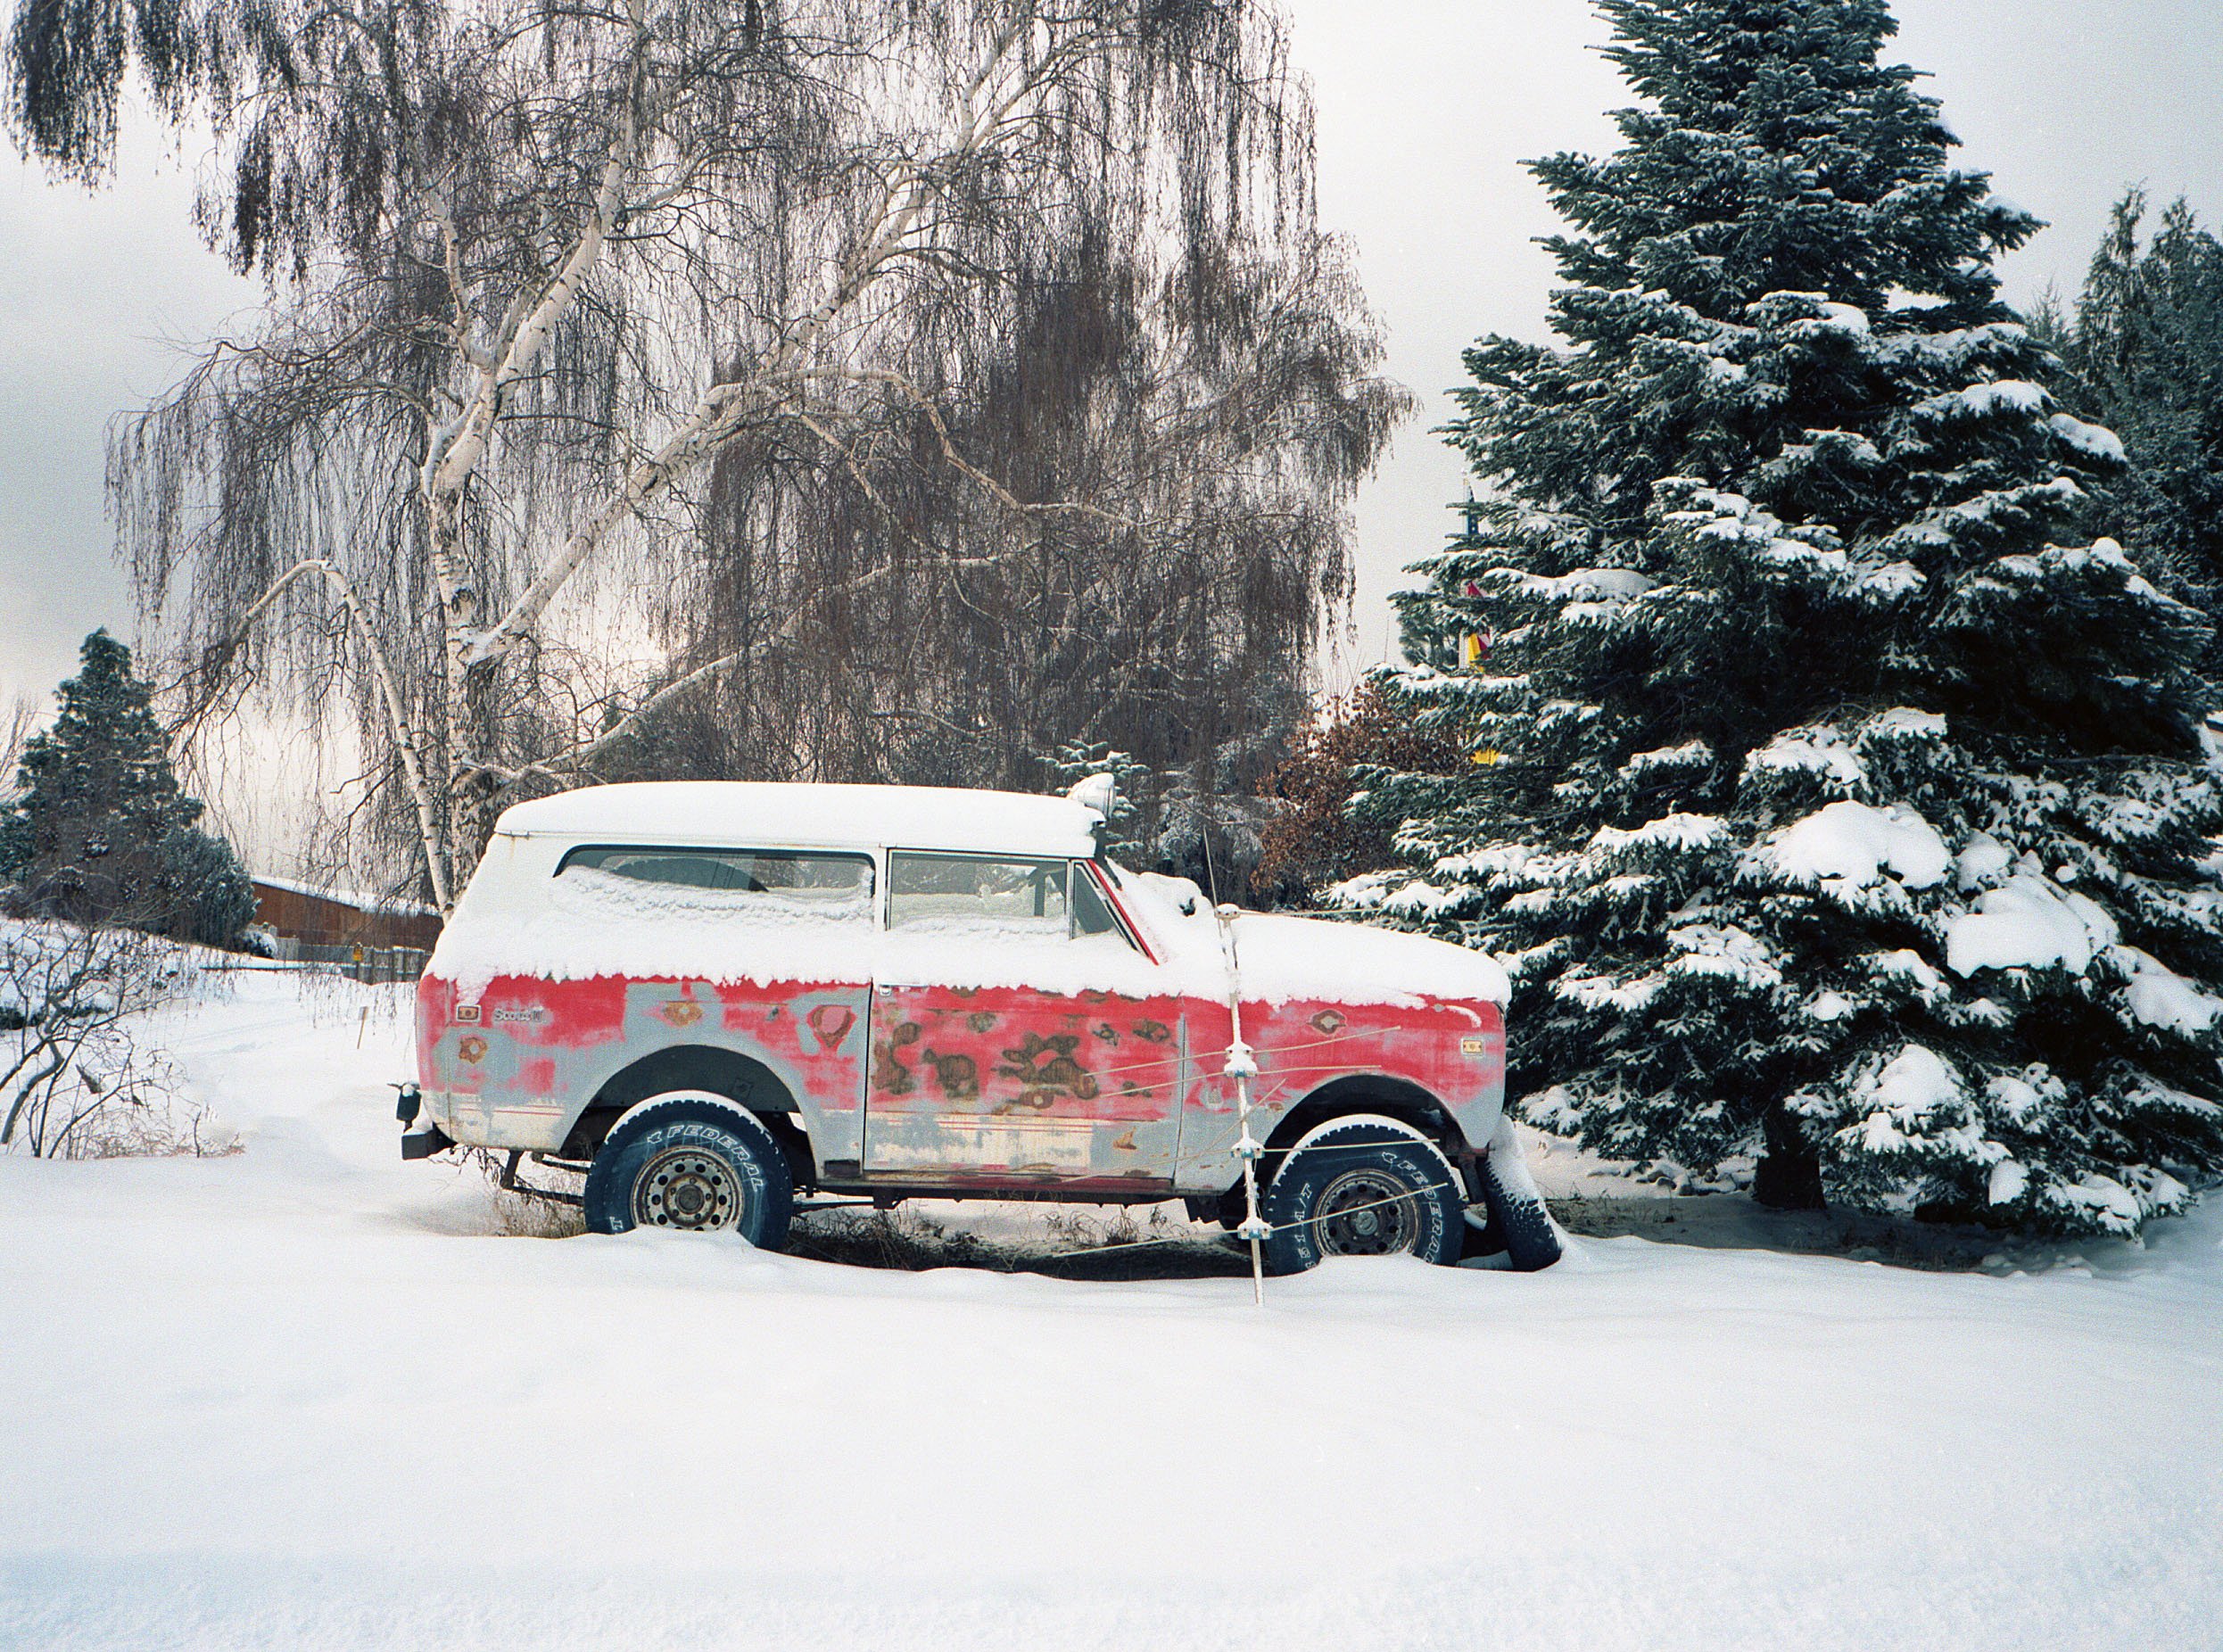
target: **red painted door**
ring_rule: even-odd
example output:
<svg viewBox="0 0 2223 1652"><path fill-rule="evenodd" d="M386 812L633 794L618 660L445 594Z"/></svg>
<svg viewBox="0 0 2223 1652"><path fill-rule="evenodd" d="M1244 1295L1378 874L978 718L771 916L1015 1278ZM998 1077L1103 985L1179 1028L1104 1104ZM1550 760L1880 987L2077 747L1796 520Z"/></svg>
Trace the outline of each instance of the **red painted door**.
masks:
<svg viewBox="0 0 2223 1652"><path fill-rule="evenodd" d="M1169 1187L1178 1154L1186 1066L1179 999L1163 989L1159 969L1115 932L1080 932L1065 908L1065 862L891 855L888 955L872 996L864 1171L872 1180L952 1187L1057 1186L1137 1194Z"/></svg>

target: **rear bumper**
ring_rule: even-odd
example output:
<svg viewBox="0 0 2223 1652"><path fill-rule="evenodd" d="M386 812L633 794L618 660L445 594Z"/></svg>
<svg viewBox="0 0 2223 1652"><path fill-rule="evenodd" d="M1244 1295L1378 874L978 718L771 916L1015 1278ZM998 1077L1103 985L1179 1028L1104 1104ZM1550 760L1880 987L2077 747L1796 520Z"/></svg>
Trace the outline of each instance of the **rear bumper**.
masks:
<svg viewBox="0 0 2223 1652"><path fill-rule="evenodd" d="M425 1107L419 1086L412 1082L397 1085L396 1119L406 1127L401 1142L402 1160L409 1161L428 1158L456 1144L453 1139L429 1119L418 1124Z"/></svg>
<svg viewBox="0 0 2223 1652"><path fill-rule="evenodd" d="M401 1158L407 1162L429 1158L456 1145L455 1142L436 1126L428 1125L424 1128L405 1133L401 1139Z"/></svg>

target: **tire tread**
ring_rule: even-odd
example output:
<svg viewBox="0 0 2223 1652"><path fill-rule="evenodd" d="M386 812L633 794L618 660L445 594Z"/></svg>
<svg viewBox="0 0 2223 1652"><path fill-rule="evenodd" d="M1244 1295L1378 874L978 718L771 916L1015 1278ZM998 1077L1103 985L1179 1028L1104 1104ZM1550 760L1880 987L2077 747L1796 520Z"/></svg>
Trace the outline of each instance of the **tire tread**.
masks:
<svg viewBox="0 0 2223 1652"><path fill-rule="evenodd" d="M632 1182L640 1167L633 1150L657 1132L677 1124L694 1123L726 1132L741 1150L757 1161L765 1176L764 1209L756 1235L743 1235L761 1249L776 1250L783 1244L793 1211L793 1178L786 1156L769 1128L739 1103L706 1092L650 1097L628 1111L608 1133L591 1165L584 1191L584 1210L590 1233L619 1234L632 1229Z"/></svg>

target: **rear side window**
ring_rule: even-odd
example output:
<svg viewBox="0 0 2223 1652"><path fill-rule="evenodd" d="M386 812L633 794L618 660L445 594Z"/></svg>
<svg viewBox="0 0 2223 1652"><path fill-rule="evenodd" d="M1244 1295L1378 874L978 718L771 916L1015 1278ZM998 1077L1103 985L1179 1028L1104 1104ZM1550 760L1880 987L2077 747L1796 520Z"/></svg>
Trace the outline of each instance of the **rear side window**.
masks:
<svg viewBox="0 0 2223 1652"><path fill-rule="evenodd" d="M1068 863L1063 859L1011 858L896 851L889 857L889 922L891 929L930 929L983 933L1066 937L1071 931L1067 888Z"/></svg>
<svg viewBox="0 0 2223 1652"><path fill-rule="evenodd" d="M676 890L706 892L738 915L755 914L782 919L806 918L870 923L874 918L874 870L870 856L826 853L677 847L580 846L566 852L558 866L558 877L582 875Z"/></svg>

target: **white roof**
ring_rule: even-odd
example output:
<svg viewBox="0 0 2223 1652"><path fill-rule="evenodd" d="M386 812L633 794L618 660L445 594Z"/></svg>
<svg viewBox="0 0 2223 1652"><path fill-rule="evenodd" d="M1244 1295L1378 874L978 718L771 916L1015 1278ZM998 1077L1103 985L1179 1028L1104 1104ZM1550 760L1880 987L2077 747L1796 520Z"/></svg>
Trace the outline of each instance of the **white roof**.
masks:
<svg viewBox="0 0 2223 1652"><path fill-rule="evenodd" d="M873 848L887 847L1086 858L1095 853L1098 811L1066 797L945 788L806 783L674 781L585 788L510 807L497 822L498 833L573 840L710 847Z"/></svg>

